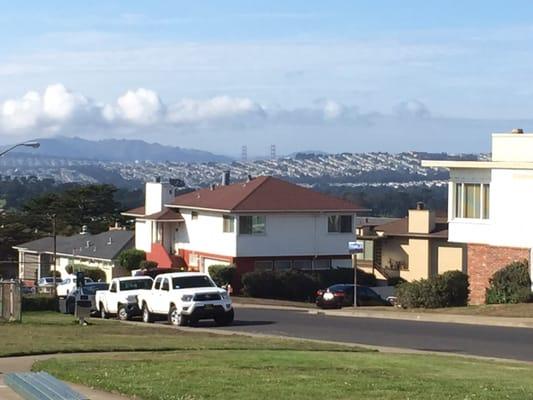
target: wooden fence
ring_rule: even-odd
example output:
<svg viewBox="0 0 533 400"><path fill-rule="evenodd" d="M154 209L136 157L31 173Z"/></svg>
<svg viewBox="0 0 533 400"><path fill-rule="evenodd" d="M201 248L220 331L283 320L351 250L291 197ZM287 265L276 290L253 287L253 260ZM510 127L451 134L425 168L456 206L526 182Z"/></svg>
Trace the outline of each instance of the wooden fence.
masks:
<svg viewBox="0 0 533 400"><path fill-rule="evenodd" d="M6 321L10 322L21 321L21 287L18 282L6 281L0 281L0 320Z"/></svg>

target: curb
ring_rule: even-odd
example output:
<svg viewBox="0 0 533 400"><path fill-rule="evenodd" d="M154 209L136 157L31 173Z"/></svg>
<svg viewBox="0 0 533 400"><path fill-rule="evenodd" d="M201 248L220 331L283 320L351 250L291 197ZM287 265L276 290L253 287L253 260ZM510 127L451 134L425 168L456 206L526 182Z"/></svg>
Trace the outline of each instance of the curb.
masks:
<svg viewBox="0 0 533 400"><path fill-rule="evenodd" d="M432 313L403 313L392 311L388 312L378 311L357 310L353 309L345 310L334 310L312 309L302 307L261 305L257 304L235 303L234 308L250 308L306 312L310 314L317 315L340 317L388 319L421 322L446 323L491 326L513 328L524 328L533 329L533 318L497 317L472 316L468 315L448 314L444 315Z"/></svg>

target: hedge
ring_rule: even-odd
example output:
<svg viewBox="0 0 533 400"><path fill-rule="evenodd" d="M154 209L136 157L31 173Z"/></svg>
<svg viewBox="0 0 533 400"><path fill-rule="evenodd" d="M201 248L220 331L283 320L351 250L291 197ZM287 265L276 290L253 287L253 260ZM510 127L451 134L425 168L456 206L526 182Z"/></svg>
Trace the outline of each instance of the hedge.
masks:
<svg viewBox="0 0 533 400"><path fill-rule="evenodd" d="M236 267L233 265L228 265L218 264L209 266L208 270L209 274L216 284L220 287L229 284L233 281L236 271Z"/></svg>
<svg viewBox="0 0 533 400"><path fill-rule="evenodd" d="M56 297L49 295L32 295L30 296L22 296L22 302L21 306L23 311L58 311L58 301Z"/></svg>
<svg viewBox="0 0 533 400"><path fill-rule="evenodd" d="M399 284L396 288L396 295L401 306L407 308L435 308L461 306L466 306L468 301L469 287L468 276L460 271L449 271L428 279L422 279L411 282L406 282Z"/></svg>
<svg viewBox="0 0 533 400"><path fill-rule="evenodd" d="M155 269L158 267L158 263L155 261L142 260L139 264L139 269L144 270L150 270Z"/></svg>
<svg viewBox="0 0 533 400"><path fill-rule="evenodd" d="M532 297L531 292L531 281L529 271L528 260L514 262L501 269L493 274L489 281L490 286L486 290L486 304L522 303L531 301Z"/></svg>
<svg viewBox="0 0 533 400"><path fill-rule="evenodd" d="M102 269L85 265L86 264L73 264L68 266L72 268L73 273L79 271L84 272L85 277L91 278L95 282L101 281L103 282L107 281L106 274Z"/></svg>
<svg viewBox="0 0 533 400"><path fill-rule="evenodd" d="M251 297L279 299L301 301L314 301L317 289L322 289L330 286L334 284L347 283L353 283L353 269L336 269L305 271L292 269L284 271L267 270L250 272L243 275L242 280L243 294ZM371 286L375 284L375 277L357 269L358 284Z"/></svg>

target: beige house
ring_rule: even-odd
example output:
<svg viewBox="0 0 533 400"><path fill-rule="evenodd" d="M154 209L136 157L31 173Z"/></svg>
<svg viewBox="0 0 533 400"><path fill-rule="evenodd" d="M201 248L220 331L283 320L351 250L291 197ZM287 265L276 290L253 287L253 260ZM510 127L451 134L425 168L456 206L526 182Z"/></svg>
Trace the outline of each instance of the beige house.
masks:
<svg viewBox="0 0 533 400"><path fill-rule="evenodd" d="M419 203L416 209L410 210L407 217L400 219L392 219L384 223L375 225L363 224L359 226L358 239L363 243L363 253L358 255L358 266L367 272L374 273L378 279L386 279L396 277L400 277L408 281L431 277L450 270L457 270L466 271L466 245L448 242L448 225L446 219L436 217L433 211L425 209L423 203Z"/></svg>

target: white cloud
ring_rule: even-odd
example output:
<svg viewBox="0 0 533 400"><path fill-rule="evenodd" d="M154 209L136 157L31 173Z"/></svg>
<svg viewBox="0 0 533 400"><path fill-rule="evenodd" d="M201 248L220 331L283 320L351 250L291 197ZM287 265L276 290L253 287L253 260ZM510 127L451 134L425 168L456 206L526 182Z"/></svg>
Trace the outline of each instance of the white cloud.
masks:
<svg viewBox="0 0 533 400"><path fill-rule="evenodd" d="M55 84L47 87L43 95L42 108L44 115L52 120L64 121L72 117L75 113L88 111L91 106L90 101L82 95L70 91L61 84Z"/></svg>
<svg viewBox="0 0 533 400"><path fill-rule="evenodd" d="M42 105L41 96L36 91L31 91L18 100L7 100L2 104L1 109L0 119L2 130L6 132L16 131L22 129L30 128L36 125L41 114Z"/></svg>
<svg viewBox="0 0 533 400"><path fill-rule="evenodd" d="M112 121L118 118L134 124L144 125L148 125L156 123L160 121L164 113L164 106L156 92L146 89L140 88L134 91L130 90L117 99L117 104L114 109L107 106L103 111L103 115L107 120Z"/></svg>
<svg viewBox="0 0 533 400"><path fill-rule="evenodd" d="M426 105L422 102L418 100L409 100L401 102L395 106L394 110L399 117L412 117L425 118L430 116L430 112Z"/></svg>
<svg viewBox="0 0 533 400"><path fill-rule="evenodd" d="M328 120L335 119L341 116L341 115L344 111L344 107L340 104L336 102L331 100L327 100L324 105L323 112L324 114L324 118Z"/></svg>

